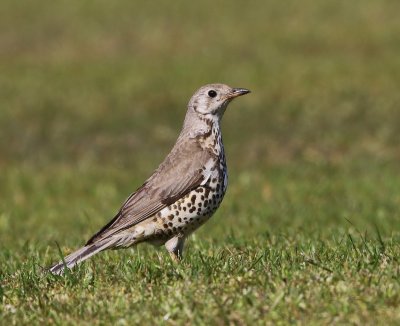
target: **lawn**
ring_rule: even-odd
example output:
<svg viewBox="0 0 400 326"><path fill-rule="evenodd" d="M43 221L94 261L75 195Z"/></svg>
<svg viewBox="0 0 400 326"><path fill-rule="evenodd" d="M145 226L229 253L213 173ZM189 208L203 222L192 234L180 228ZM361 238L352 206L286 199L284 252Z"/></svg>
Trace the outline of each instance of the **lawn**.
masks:
<svg viewBox="0 0 400 326"><path fill-rule="evenodd" d="M335 324L400 324L400 105L400 1L349 1L331 0L228 2L161 1L144 3L133 1L48 1L21 3L4 0L0 14L0 324L119 325L194 325ZM165 250L142 245L126 250L103 252L62 277L43 273L43 268L58 260L61 256L79 247L114 215L126 197L146 179L172 147L182 124L188 99L197 88L212 81L252 89L252 93L230 104L222 124L229 171L229 186L224 201L215 216L189 239L182 264L173 264Z"/></svg>

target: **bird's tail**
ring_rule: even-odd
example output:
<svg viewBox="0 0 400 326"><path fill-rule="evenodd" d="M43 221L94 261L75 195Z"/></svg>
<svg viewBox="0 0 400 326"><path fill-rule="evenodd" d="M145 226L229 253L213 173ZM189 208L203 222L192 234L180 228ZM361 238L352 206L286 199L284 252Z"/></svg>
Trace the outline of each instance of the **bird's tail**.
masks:
<svg viewBox="0 0 400 326"><path fill-rule="evenodd" d="M83 247L63 258L63 260L49 268L49 271L53 274L60 275L64 273L65 267L70 269L94 255L101 251L102 251L111 247L117 242L113 239L105 239L94 243L90 244Z"/></svg>

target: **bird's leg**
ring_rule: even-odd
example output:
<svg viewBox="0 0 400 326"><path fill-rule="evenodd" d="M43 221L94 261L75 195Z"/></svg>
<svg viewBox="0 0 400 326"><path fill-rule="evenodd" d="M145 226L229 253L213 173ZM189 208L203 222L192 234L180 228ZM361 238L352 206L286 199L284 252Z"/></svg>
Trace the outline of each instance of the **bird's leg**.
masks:
<svg viewBox="0 0 400 326"><path fill-rule="evenodd" d="M166 248L169 253L172 260L177 263L181 261L182 257L183 249L185 238L183 237L175 236L166 242L165 245Z"/></svg>

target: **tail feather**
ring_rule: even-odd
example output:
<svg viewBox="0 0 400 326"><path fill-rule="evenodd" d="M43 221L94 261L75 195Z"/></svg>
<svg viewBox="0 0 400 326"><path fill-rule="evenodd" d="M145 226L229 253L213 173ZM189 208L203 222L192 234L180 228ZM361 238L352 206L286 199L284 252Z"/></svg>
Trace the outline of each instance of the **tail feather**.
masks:
<svg viewBox="0 0 400 326"><path fill-rule="evenodd" d="M109 241L112 239L105 239L105 240L90 244L83 247L63 258L64 259L48 269L53 274L62 275L67 267L70 269L82 262L86 260L99 252L111 247L111 246L115 244L115 241Z"/></svg>

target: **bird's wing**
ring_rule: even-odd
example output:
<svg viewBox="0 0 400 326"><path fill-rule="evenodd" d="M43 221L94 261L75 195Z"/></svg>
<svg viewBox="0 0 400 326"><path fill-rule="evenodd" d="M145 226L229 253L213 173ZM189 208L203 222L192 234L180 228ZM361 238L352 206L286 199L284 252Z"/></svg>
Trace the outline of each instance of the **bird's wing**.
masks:
<svg viewBox="0 0 400 326"><path fill-rule="evenodd" d="M153 216L165 207L170 205L180 198L206 181L210 175L204 167L212 167L218 158L211 152L200 148L198 143L193 140L174 148L164 161L148 180L135 192L129 196L116 216L86 243L89 244L117 233L133 226L148 218Z"/></svg>

